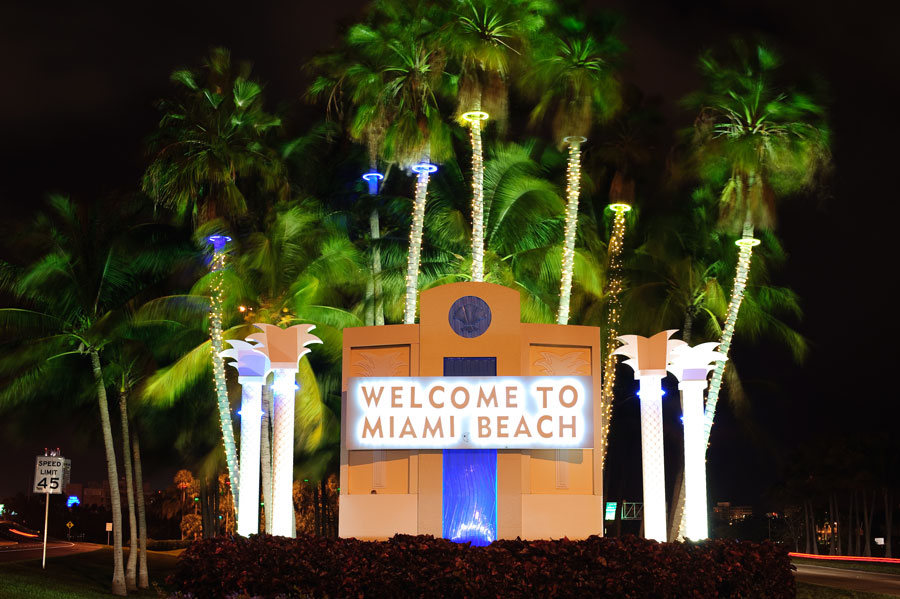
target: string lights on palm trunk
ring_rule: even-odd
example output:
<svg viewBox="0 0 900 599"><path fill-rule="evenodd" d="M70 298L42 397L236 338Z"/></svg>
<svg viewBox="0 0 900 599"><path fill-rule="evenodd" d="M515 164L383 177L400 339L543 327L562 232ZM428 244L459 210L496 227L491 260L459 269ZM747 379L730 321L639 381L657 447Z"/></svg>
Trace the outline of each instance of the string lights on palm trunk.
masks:
<svg viewBox="0 0 900 599"><path fill-rule="evenodd" d="M461 118L469 124L472 149L473 189L472 212L472 281L479 282L484 281L484 192L483 185L484 173L482 135L482 121L486 121L489 117L488 113L481 111L471 111L463 114Z"/></svg>
<svg viewBox="0 0 900 599"><path fill-rule="evenodd" d="M618 328L621 316L620 295L623 289L622 272L622 251L626 227L625 214L631 210L631 206L622 202L608 206L614 213L613 228L608 247L609 263L609 282L607 300L608 309L606 339L604 350L603 378L601 398L602 422L600 443L602 464L605 462L608 446L608 436L611 418L614 393L616 360L613 354L617 346Z"/></svg>
<svg viewBox="0 0 900 599"><path fill-rule="evenodd" d="M435 165L426 162L422 162L413 166L411 170L417 174L417 178L410 236L410 244L406 282L405 315L404 324L414 324L417 304L419 266L420 262L425 208L429 178L430 174L438 170Z"/></svg>
<svg viewBox="0 0 900 599"><path fill-rule="evenodd" d="M239 507L238 497L239 491L239 482L238 459L225 376L224 361L220 353L224 350L223 343L224 270L226 259L225 246L232 238L222 235L213 235L207 238L207 242L213 245L213 254L210 270L212 274L210 321L211 355L218 407L227 467L236 511Z"/></svg>
<svg viewBox="0 0 900 599"><path fill-rule="evenodd" d="M719 344L719 352L727 358L730 348L739 311L745 291L750 269L753 248L760 244L760 240L753 238L752 231L745 231L743 237L735 242L739 249L734 285L727 311L725 323ZM708 445L726 364L724 359L716 363L710 383L705 410L704 433L705 442L704 446Z"/></svg>
<svg viewBox="0 0 900 599"><path fill-rule="evenodd" d="M580 190L580 166L581 154L580 145L588 140L583 136L570 136L563 139L569 146L569 153L567 165L567 180L566 191L567 199L564 242L561 273L560 294L560 301L557 320L557 324L568 324L574 264L574 253L578 216L578 206Z"/></svg>

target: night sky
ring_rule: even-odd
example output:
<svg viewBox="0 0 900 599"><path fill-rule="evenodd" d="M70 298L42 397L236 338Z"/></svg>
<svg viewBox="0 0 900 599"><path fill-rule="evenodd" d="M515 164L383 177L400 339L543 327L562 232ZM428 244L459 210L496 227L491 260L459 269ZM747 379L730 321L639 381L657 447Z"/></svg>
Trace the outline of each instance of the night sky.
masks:
<svg viewBox="0 0 900 599"><path fill-rule="evenodd" d="M670 130L691 124L692 115L679 107L677 100L700 83L693 64L699 51L736 33L761 32L778 45L787 62L800 71L820 76L829 90L835 168L827 189L780 205L777 231L791 257L775 281L799 292L806 315L799 328L810 340L812 352L804 366L796 366L779 350L735 344L744 380L754 404L740 419L727 407L720 408L710 450L710 500L757 504L777 477L777 455L819 437L896 430L896 420L888 418L897 395L893 374L898 328L892 311L897 277L895 236L897 108L900 38L893 33L893 20L872 4L834 5L810 2L685 0L671 3L654 1L598 3L624 13L629 62L625 75L649 96L659 95ZM177 67L195 67L211 46L229 46L235 59L251 59L256 77L266 84L267 103L282 102L295 114L305 82L299 66L334 42L339 21L355 18L364 2L163 2L67 3L49 8L44 2L5 6L0 21L0 52L3 81L0 86L0 192L5 221L25 220L50 190L64 192L85 200L113 191L137 189L146 161L142 144L159 119L152 102L171 91L167 75ZM100 480L105 471L97 424L84 420L80 433L46 413L32 436L11 438L0 424L0 497L24 489L36 454L45 446L71 443L75 481ZM156 486L170 481L176 467L157 465ZM522 132L510 132L510 139L525 138Z"/></svg>

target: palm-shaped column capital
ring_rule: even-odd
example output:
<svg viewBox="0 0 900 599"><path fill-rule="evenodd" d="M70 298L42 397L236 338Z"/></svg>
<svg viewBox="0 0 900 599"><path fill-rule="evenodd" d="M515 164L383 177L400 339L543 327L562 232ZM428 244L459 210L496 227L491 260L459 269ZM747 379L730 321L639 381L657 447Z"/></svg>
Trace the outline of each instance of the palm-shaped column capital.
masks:
<svg viewBox="0 0 900 599"><path fill-rule="evenodd" d="M707 381L707 375L715 367L715 363L720 361L725 362L727 358L724 353L716 351L719 342L707 342L692 347L685 344L673 346L669 353L669 360L668 371L678 379L681 385L693 382L702 382L705 388Z"/></svg>
<svg viewBox="0 0 900 599"><path fill-rule="evenodd" d="M663 377L666 375L669 352L680 345L685 345L684 341L669 339L677 331L673 329L660 332L648 338L638 335L624 335L617 338L623 345L615 351L613 355L625 355L628 359L623 362L635 371L635 378L641 378L647 376L659 376Z"/></svg>
<svg viewBox="0 0 900 599"><path fill-rule="evenodd" d="M226 340L225 343L231 345L230 349L223 350L219 355L224 359L232 359L228 364L237 370L240 384L263 384L271 368L269 357L264 352L260 351L261 345L257 343L253 344L243 340Z"/></svg>
<svg viewBox="0 0 900 599"><path fill-rule="evenodd" d="M271 369L297 371L299 359L311 351L307 346L316 343L322 343L321 339L309 333L316 327L311 324L302 324L284 328L272 324L258 323L253 325L262 332L250 334L246 340L258 342L257 350L267 356L271 363Z"/></svg>

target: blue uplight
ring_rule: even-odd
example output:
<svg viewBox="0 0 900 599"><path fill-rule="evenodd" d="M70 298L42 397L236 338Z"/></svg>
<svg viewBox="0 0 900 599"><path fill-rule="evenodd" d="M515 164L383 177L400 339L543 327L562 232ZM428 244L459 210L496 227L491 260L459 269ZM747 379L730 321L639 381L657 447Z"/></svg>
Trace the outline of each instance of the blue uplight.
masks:
<svg viewBox="0 0 900 599"><path fill-rule="evenodd" d="M416 173L432 173L438 170L436 165L425 162L421 162L416 164L411 167L411 170Z"/></svg>
<svg viewBox="0 0 900 599"><path fill-rule="evenodd" d="M376 195L378 192L378 182L384 179L383 175L379 173L374 171L370 171L362 175L362 179L366 181L368 185L368 191L370 195Z"/></svg>
<svg viewBox="0 0 900 599"><path fill-rule="evenodd" d="M76 496L72 495L67 498L66 504L68 508L70 508L76 505L80 505L80 499Z"/></svg>
<svg viewBox="0 0 900 599"><path fill-rule="evenodd" d="M232 240L230 236L215 234L215 235L211 235L206 238L207 243L213 244L214 252L219 252L223 250L226 244Z"/></svg>

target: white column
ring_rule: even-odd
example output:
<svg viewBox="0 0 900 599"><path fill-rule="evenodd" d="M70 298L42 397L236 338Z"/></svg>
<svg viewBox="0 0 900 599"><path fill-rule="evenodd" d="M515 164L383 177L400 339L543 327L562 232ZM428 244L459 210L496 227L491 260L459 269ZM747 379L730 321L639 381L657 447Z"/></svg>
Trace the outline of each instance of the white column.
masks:
<svg viewBox="0 0 900 599"><path fill-rule="evenodd" d="M295 526L292 495L294 444L294 404L296 389L295 370L285 369L275 369L273 387L274 397L273 498L273 519L272 534L290 537L294 535Z"/></svg>
<svg viewBox="0 0 900 599"><path fill-rule="evenodd" d="M237 533L243 536L259 533L259 493L261 424L262 409L261 405L262 387L260 383L255 381L241 381L242 391L240 457L240 479L242 483L239 490L239 503Z"/></svg>
<svg viewBox="0 0 900 599"><path fill-rule="evenodd" d="M667 534L666 529L665 476L662 416L662 375L646 375L640 377L641 432L642 454L644 537L665 543Z"/></svg>
<svg viewBox="0 0 900 599"><path fill-rule="evenodd" d="M692 540L700 540L708 538L707 486L706 475L703 392L707 385L706 378L702 380L687 380L680 383L679 388L682 392L684 435L685 518L685 536Z"/></svg>

